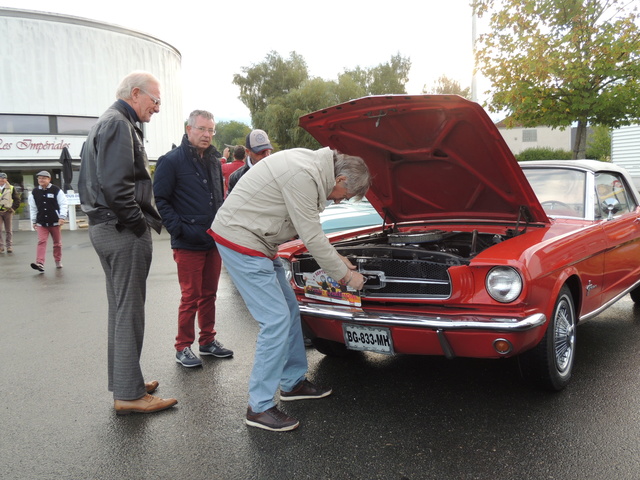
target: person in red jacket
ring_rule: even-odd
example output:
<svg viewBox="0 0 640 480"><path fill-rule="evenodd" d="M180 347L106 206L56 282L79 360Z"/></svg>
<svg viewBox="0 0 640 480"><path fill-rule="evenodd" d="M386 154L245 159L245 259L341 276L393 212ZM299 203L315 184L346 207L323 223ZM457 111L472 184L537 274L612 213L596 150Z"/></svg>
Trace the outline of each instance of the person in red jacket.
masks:
<svg viewBox="0 0 640 480"><path fill-rule="evenodd" d="M261 160L269 156L273 150L273 148L267 135L263 130L254 130L246 136L246 160L245 165L233 172L230 176L227 183L227 195L230 194L232 190L240 179L247 171Z"/></svg>
<svg viewBox="0 0 640 480"><path fill-rule="evenodd" d="M228 188L230 175L238 169L245 165L245 148L239 145L234 148L233 155L233 161L226 163L222 165L222 172L224 179L224 194L226 198Z"/></svg>

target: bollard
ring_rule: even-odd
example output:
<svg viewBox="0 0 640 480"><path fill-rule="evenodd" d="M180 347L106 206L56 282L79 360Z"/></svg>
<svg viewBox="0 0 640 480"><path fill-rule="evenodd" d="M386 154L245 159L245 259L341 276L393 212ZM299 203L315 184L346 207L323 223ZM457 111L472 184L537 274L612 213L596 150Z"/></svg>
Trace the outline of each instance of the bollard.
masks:
<svg viewBox="0 0 640 480"><path fill-rule="evenodd" d="M77 230L78 228L76 218L76 205L80 204L79 195L72 190L67 190L66 194L68 202L68 222L70 230Z"/></svg>

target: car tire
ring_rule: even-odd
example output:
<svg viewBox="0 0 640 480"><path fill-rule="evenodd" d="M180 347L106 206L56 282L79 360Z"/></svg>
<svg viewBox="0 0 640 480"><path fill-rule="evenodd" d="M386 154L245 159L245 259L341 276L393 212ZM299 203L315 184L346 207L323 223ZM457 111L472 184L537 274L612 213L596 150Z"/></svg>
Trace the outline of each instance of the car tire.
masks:
<svg viewBox="0 0 640 480"><path fill-rule="evenodd" d="M316 350L325 355L333 357L346 357L352 354L354 352L348 349L345 345L341 343L320 338L312 338L311 340L313 345Z"/></svg>
<svg viewBox="0 0 640 480"><path fill-rule="evenodd" d="M524 377L546 390L559 391L567 386L571 377L575 357L576 335L576 316L574 302L569 288L565 285L561 290L554 306L553 312L544 336L538 345L531 350L520 355L519 359L521 371Z"/></svg>
<svg viewBox="0 0 640 480"><path fill-rule="evenodd" d="M640 287L637 287L630 292L630 296L633 302L637 304L640 304Z"/></svg>

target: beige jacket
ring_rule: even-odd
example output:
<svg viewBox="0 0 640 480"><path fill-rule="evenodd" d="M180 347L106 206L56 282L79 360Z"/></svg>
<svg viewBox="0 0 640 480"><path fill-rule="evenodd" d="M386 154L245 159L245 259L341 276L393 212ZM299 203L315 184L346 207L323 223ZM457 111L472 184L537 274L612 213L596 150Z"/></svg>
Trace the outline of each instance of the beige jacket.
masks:
<svg viewBox="0 0 640 480"><path fill-rule="evenodd" d="M12 192L11 186L6 182L4 189L0 189L0 206L2 210L6 210L10 209L13 203Z"/></svg>
<svg viewBox="0 0 640 480"><path fill-rule="evenodd" d="M297 234L322 268L337 281L346 276L348 269L322 231L319 215L324 209L329 195L336 183L334 174L333 153L328 147L314 151L299 148L278 152L262 160L248 171L238 183L218 211L211 227L217 242L251 256L251 251L274 259L279 245L290 240Z"/></svg>

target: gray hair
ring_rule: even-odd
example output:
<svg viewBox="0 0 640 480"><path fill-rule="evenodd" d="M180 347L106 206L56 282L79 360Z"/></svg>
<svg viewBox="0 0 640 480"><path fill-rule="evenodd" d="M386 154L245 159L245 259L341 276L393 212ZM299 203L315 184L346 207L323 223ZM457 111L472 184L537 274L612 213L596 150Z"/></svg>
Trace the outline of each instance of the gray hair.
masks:
<svg viewBox="0 0 640 480"><path fill-rule="evenodd" d="M371 177L367 165L361 157L347 155L334 151L334 167L335 177L346 176L345 186L348 192L353 194L355 199L359 200L365 195L369 188L371 183Z"/></svg>
<svg viewBox="0 0 640 480"><path fill-rule="evenodd" d="M154 83L159 85L159 81L155 76L148 72L144 71L133 71L123 79L117 89L116 94L117 99L127 100L131 99L132 89L137 88L144 90L148 90L149 85Z"/></svg>
<svg viewBox="0 0 640 480"><path fill-rule="evenodd" d="M197 116L198 117L202 117L206 119L207 120L211 120L215 122L213 114L207 111L203 110L195 110L190 113L187 123L187 125L192 127L195 125Z"/></svg>

